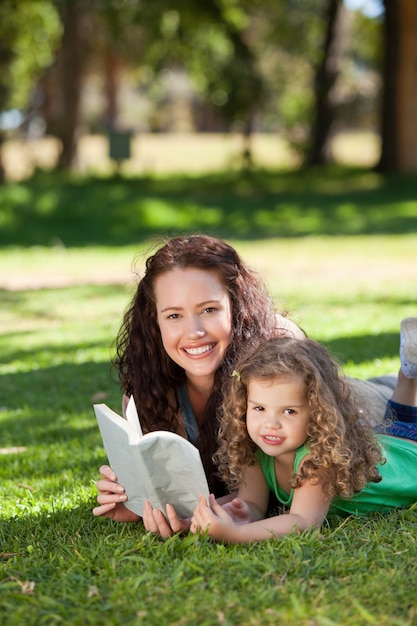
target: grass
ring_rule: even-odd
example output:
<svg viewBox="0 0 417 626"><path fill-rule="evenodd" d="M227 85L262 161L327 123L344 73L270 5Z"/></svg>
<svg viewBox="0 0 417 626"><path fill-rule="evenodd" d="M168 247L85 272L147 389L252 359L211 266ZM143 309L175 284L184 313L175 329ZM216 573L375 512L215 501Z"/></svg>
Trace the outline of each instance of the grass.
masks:
<svg viewBox="0 0 417 626"><path fill-rule="evenodd" d="M91 404L98 399L119 410L121 397L110 371L111 346L132 290L130 268L134 254L145 252L149 234L186 230L187 207L210 205L219 222L209 231L229 237L251 266L263 273L274 296L308 332L340 356L347 374L364 377L398 370L398 327L401 317L416 315L417 267L415 262L417 210L412 179L383 181L362 170L339 170L325 175L255 172L252 178L222 175L188 179L184 192L179 176L156 180L111 180L54 178L45 174L0 189L0 210L8 235L1 229L0 268L0 298L0 619L3 626L37 625L247 625L287 623L296 626L368 625L417 626L414 597L417 565L417 513L412 509L364 518L333 519L320 531L249 546L218 546L205 537L174 537L167 541L146 534L140 525L117 524L92 516L98 467L105 459ZM148 199L155 196L181 219L177 224L163 213L139 223L135 198ZM265 237L255 226L262 221L252 209L262 205L266 211L265 224L283 223L292 237ZM239 205L251 228L240 237L233 233L232 205L237 222ZM38 212L49 192L53 211ZM342 205L349 205L350 217L338 221ZM199 222L188 230L205 230L201 215Z"/></svg>
<svg viewBox="0 0 417 626"><path fill-rule="evenodd" d="M321 171L303 173L292 171L254 170L243 175L238 171L218 172L199 176L141 177L123 178L117 175L111 178L54 176L51 185L51 174L41 172L27 181L11 183L0 188L0 245L84 247L94 245L135 245L163 231L168 234L190 230L204 230L224 237L251 240L267 237L303 237L319 233L323 235L399 234L415 232L417 219L416 183L413 176L395 176L384 178L364 169L335 167Z"/></svg>

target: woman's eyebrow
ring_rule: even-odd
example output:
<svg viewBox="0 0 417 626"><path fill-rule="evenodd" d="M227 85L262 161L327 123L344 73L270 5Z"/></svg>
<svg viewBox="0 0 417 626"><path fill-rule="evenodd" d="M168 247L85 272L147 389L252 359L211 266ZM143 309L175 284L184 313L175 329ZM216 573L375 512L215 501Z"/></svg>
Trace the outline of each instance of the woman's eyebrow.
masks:
<svg viewBox="0 0 417 626"><path fill-rule="evenodd" d="M206 306L210 304L218 304L220 303L220 299L212 299L198 303L195 304L195 307L198 308ZM185 307L181 306L169 305L161 309L161 313L168 311L166 310L171 310L178 311Z"/></svg>

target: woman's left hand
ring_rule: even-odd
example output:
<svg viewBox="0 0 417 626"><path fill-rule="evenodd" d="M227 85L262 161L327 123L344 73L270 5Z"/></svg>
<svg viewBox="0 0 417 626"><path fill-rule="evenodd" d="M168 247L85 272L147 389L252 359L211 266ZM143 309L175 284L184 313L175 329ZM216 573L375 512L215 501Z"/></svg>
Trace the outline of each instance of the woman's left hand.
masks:
<svg viewBox="0 0 417 626"><path fill-rule="evenodd" d="M190 527L190 519L180 520L173 506L169 504L166 505L166 518L161 511L157 509L153 509L150 502L146 501L145 503L142 517L144 526L147 531L160 535L164 538L168 538L176 533L183 532L188 532Z"/></svg>

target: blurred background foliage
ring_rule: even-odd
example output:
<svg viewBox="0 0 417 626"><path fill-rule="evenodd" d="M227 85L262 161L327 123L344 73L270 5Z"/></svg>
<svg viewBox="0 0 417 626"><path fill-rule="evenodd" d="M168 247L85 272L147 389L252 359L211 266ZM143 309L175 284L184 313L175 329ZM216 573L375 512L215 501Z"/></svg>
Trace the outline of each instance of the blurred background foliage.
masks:
<svg viewBox="0 0 417 626"><path fill-rule="evenodd" d="M62 28L56 8L51 2L44 0L33 2L26 0L15 2L11 0L3 0L0 4L0 95L2 108L19 109L27 108L33 92L45 69L53 64L55 51L58 46L62 32Z"/></svg>
<svg viewBox="0 0 417 626"><path fill-rule="evenodd" d="M274 133L284 138L306 166L333 162L332 139L340 130L365 129L381 136L381 153L377 167L381 171L417 171L417 73L413 59L417 58L417 3L413 0L368 0L361 4L377 7L372 14L352 9L352 0L209 0L203 3L193 0L67 0L3 0L0 4L0 141L4 142L18 136L28 139L52 135L59 143L58 166L69 170L77 167L79 137L85 134L198 132L239 133L243 136L243 163L249 167L253 162L252 137L257 132Z"/></svg>

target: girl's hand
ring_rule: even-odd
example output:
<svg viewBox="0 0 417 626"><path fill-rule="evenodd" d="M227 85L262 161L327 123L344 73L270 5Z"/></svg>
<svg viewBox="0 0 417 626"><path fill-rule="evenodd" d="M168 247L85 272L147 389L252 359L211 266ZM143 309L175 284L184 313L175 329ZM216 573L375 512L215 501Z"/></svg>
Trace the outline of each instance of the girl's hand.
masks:
<svg viewBox="0 0 417 626"><path fill-rule="evenodd" d="M103 516L115 521L124 522L138 522L140 517L125 507L124 502L128 499L123 486L117 482L117 478L113 470L108 466L100 466L101 480L97 481L96 485L99 492L97 499L99 505L93 509L94 516Z"/></svg>
<svg viewBox="0 0 417 626"><path fill-rule="evenodd" d="M231 515L221 506L217 503L213 494L210 494L209 500L209 504L204 496L200 496L199 504L195 510L191 520L191 531L194 535L198 532L207 532L209 536L219 541L231 541L235 533L238 526L234 521Z"/></svg>
<svg viewBox="0 0 417 626"><path fill-rule="evenodd" d="M249 523L253 521L253 517L252 512L249 506L245 501L238 497L236 497L230 502L226 503L222 505L222 509L228 513L236 525L237 524L245 524Z"/></svg>
<svg viewBox="0 0 417 626"><path fill-rule="evenodd" d="M147 531L161 535L163 538L167 538L176 533L181 532L188 532L190 527L190 519L180 520L177 515L173 506L169 504L166 505L166 514L168 521L159 509L153 509L150 502L146 501L144 506L143 517L143 523Z"/></svg>

